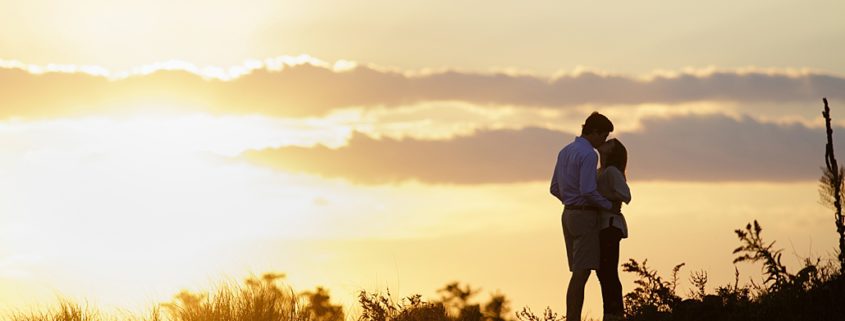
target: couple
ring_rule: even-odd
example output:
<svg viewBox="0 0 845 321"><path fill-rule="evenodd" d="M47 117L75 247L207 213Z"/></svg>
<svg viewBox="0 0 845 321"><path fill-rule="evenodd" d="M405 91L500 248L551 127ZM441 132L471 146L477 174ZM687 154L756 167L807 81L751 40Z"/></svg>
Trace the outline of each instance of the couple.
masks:
<svg viewBox="0 0 845 321"><path fill-rule="evenodd" d="M627 238L627 224L621 212L621 202L629 203L632 197L624 174L627 161L627 151L618 139L607 140L609 133L613 131L613 124L608 118L597 112L593 112L584 123L581 134L559 152L549 191L565 205L562 217L563 230L569 267L572 274L566 294L566 321L580 321L584 297L584 288L592 270L596 270L600 282L604 309L604 320L623 320L622 289L618 274L619 244L622 238Z"/></svg>

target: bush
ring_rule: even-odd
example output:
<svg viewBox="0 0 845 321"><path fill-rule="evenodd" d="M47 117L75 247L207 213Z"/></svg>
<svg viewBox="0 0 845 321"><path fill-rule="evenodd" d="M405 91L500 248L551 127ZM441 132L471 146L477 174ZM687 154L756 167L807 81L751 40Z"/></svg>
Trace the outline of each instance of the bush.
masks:
<svg viewBox="0 0 845 321"><path fill-rule="evenodd" d="M359 294L359 299L363 312L359 320L364 321L420 321L424 320L445 321L512 321L507 316L510 310L507 298L501 293L492 293L490 301L483 305L471 303L471 298L481 290L472 288L468 285L462 286L457 282L452 282L437 291L442 295L439 301L426 302L422 300L420 294L404 298L397 302L392 299L389 290L386 296L379 294L369 294L363 291Z"/></svg>
<svg viewBox="0 0 845 321"><path fill-rule="evenodd" d="M359 295L359 302L363 310L362 314L359 319L361 321L421 321L425 320L438 321L446 321L450 319L443 304L423 302L420 295L416 295L402 299L398 303L394 301L390 295L389 290L387 296L379 294L372 294L362 291Z"/></svg>
<svg viewBox="0 0 845 321"><path fill-rule="evenodd" d="M624 271L638 274L637 287L624 297L627 307L626 318L630 320L845 320L845 306L841 303L845 293L845 280L834 264L821 265L821 260L805 259L803 268L793 275L781 262L781 249L774 249L774 242L765 243L761 237L762 227L755 221L746 225L745 229L735 231L742 245L733 251L738 255L733 263L748 262L753 263L762 262L765 280L762 285L755 284L739 286L739 269L735 268L735 283L717 287L714 294L706 294L707 273L703 271L692 272L690 280L696 291L691 291L689 299L681 299L675 292L677 284L677 274L683 263L674 268L671 280L665 281L646 266L646 260L641 264L632 259L623 265Z"/></svg>

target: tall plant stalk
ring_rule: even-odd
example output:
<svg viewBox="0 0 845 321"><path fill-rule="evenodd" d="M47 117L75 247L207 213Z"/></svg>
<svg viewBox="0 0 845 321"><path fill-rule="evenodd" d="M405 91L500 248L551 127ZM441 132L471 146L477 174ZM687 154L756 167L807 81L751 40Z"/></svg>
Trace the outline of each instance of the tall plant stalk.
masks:
<svg viewBox="0 0 845 321"><path fill-rule="evenodd" d="M832 136L833 132L831 124L830 110L827 99L823 97L824 107L822 114L825 119L827 140L825 155L826 172L822 179L828 183L832 198L835 211L835 222L839 239L839 254L840 272L845 276L845 220L842 213L842 205L841 201L842 195L842 170L839 166L835 157Z"/></svg>

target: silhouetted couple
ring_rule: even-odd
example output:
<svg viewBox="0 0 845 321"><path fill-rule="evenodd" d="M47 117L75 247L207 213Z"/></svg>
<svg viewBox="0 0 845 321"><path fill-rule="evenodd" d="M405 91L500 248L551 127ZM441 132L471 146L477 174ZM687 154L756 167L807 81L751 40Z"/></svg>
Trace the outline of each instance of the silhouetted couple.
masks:
<svg viewBox="0 0 845 321"><path fill-rule="evenodd" d="M614 128L612 122L602 114L594 112L585 120L580 136L566 146L559 152L549 191L565 205L562 217L562 223L569 268L572 273L566 296L566 321L580 321L584 297L584 288L592 270L597 270L602 292L604 315L603 320L622 320L623 313L622 289L618 274L619 244L622 238L627 238L627 224L621 212L621 204L630 202L631 196L624 173L627 161L627 151L618 139L606 140Z"/></svg>

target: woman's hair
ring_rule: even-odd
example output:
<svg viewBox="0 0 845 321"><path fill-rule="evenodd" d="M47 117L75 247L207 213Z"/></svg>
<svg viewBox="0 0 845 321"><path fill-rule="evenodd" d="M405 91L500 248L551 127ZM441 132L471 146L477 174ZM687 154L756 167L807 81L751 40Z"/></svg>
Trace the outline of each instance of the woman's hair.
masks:
<svg viewBox="0 0 845 321"><path fill-rule="evenodd" d="M607 156L605 166L614 166L621 172L625 175L626 166L627 162L627 150L623 144L618 139L614 138L607 141L613 143L612 148Z"/></svg>

